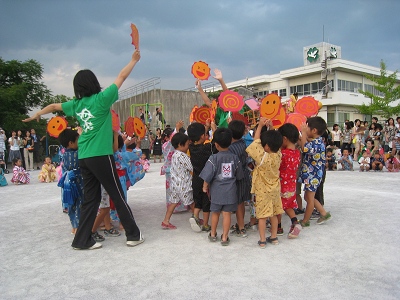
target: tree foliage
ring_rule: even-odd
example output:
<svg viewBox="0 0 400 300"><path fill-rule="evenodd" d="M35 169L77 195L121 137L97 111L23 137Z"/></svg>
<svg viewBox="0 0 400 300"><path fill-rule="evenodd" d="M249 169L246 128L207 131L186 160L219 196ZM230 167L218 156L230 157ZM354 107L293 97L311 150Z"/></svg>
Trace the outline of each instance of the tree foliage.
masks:
<svg viewBox="0 0 400 300"><path fill-rule="evenodd" d="M366 74L365 73L365 77L375 83L374 88L384 96L377 96L370 92L360 90L358 91L366 97L371 99L371 102L367 104L365 103L359 106L356 106L360 113L367 115L377 115L387 119L393 116L399 115L400 111L400 103L397 102L400 98L400 85L398 85L397 70L392 74L388 75L386 68L386 64L382 61L380 63L380 76L377 77Z"/></svg>

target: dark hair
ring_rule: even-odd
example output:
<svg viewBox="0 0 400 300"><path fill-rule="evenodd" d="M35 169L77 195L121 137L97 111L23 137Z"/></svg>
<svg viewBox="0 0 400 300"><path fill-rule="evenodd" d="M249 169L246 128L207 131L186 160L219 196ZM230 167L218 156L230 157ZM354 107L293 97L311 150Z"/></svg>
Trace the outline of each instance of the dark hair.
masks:
<svg viewBox="0 0 400 300"><path fill-rule="evenodd" d="M78 130L74 130L67 128L60 133L58 139L60 143L64 148L68 148L69 142L75 142L79 135L77 131Z"/></svg>
<svg viewBox="0 0 400 300"><path fill-rule="evenodd" d="M378 118L376 117L372 117L372 120L376 120L378 123Z"/></svg>
<svg viewBox="0 0 400 300"><path fill-rule="evenodd" d="M124 140L122 136L120 135L119 134L117 138L118 140L118 149L122 149L122 148L124 144Z"/></svg>
<svg viewBox="0 0 400 300"><path fill-rule="evenodd" d="M376 128L376 123L371 123L370 127L369 125L369 130L372 130Z"/></svg>
<svg viewBox="0 0 400 300"><path fill-rule="evenodd" d="M345 125L345 129L350 130L352 127L350 122L346 122Z"/></svg>
<svg viewBox="0 0 400 300"><path fill-rule="evenodd" d="M261 144L264 148L266 144L267 145L268 145L271 151L275 153L276 152L280 149L281 145L282 147L283 140L282 136L280 132L275 130L269 130L261 133Z"/></svg>
<svg viewBox="0 0 400 300"><path fill-rule="evenodd" d="M319 135L321 136L326 131L327 127L327 125L324 119L318 116L314 117L312 117L307 120L307 122L308 126L311 130L316 129L318 134Z"/></svg>
<svg viewBox="0 0 400 300"><path fill-rule="evenodd" d="M172 145L175 149L178 148L179 145L184 146L185 144L188 140L188 136L183 133L178 132L172 137L171 142Z"/></svg>
<svg viewBox="0 0 400 300"><path fill-rule="evenodd" d="M358 120L359 121L361 125L361 120L360 119L356 119L354 122L354 124L357 124Z"/></svg>
<svg viewBox="0 0 400 300"><path fill-rule="evenodd" d="M162 137L163 139L167 137L169 138L173 132L172 128L165 128L163 132L162 133Z"/></svg>
<svg viewBox="0 0 400 300"><path fill-rule="evenodd" d="M199 141L202 135L205 134L205 127L203 124L199 123L193 123L189 125L187 129L187 133L189 138L192 142L196 142Z"/></svg>
<svg viewBox="0 0 400 300"><path fill-rule="evenodd" d="M280 127L279 127L278 131L281 133L282 137L286 137L290 142L294 144L298 142L299 136L299 132L296 126L290 123L285 123L287 124L284 124Z"/></svg>
<svg viewBox="0 0 400 300"><path fill-rule="evenodd" d="M185 134L186 131L183 127L179 129L179 133L181 133Z"/></svg>
<svg viewBox="0 0 400 300"><path fill-rule="evenodd" d="M398 121L400 118L400 117L399 115L396 119L397 123Z"/></svg>
<svg viewBox="0 0 400 300"><path fill-rule="evenodd" d="M213 142L218 144L221 148L228 148L230 145L232 141L232 132L230 129L226 128L218 128L213 134Z"/></svg>
<svg viewBox="0 0 400 300"><path fill-rule="evenodd" d="M383 128L381 124L377 123L375 123L375 130L379 129L380 130L384 129Z"/></svg>
<svg viewBox="0 0 400 300"><path fill-rule="evenodd" d="M12 161L13 165L17 165L15 164L20 160L22 159L18 158L14 158Z"/></svg>
<svg viewBox="0 0 400 300"><path fill-rule="evenodd" d="M328 153L333 153L333 152L332 148L327 148L326 151Z"/></svg>
<svg viewBox="0 0 400 300"><path fill-rule="evenodd" d="M395 123L393 118L389 118L387 121L388 125L390 125L389 121L392 120L393 122L393 126L394 124Z"/></svg>
<svg viewBox="0 0 400 300"><path fill-rule="evenodd" d="M333 131L335 127L339 127L339 125L338 124L334 124L332 127L332 129Z"/></svg>
<svg viewBox="0 0 400 300"><path fill-rule="evenodd" d="M233 139L238 140L242 138L244 134L245 130L245 124L243 121L239 120L233 120L228 124L228 128L231 130Z"/></svg>
<svg viewBox="0 0 400 300"><path fill-rule="evenodd" d="M74 93L76 98L78 99L82 99L84 97L89 97L95 94L98 94L101 90L101 88L96 76L95 75L91 70L86 69L84 70L80 70L75 76L73 80Z"/></svg>

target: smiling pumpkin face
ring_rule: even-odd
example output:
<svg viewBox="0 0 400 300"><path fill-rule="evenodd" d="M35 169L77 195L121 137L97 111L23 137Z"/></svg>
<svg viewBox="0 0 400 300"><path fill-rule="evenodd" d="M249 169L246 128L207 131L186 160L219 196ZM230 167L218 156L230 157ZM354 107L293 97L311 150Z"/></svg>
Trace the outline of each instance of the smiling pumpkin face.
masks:
<svg viewBox="0 0 400 300"><path fill-rule="evenodd" d="M143 138L145 135L146 131L146 127L143 122L142 122L140 118L136 117L134 117L133 120L134 128L134 132L138 137Z"/></svg>
<svg viewBox="0 0 400 300"><path fill-rule="evenodd" d="M197 78L201 80L208 80L208 79L210 75L210 69L207 63L206 63L202 61L197 61L199 62L195 62L192 66L192 70L191 71L195 78Z"/></svg>
<svg viewBox="0 0 400 300"><path fill-rule="evenodd" d="M58 116L51 118L47 126L47 132L48 132L50 136L57 138L58 138L59 134L66 128L68 124L65 118Z"/></svg>
<svg viewBox="0 0 400 300"><path fill-rule="evenodd" d="M278 113L281 107L281 101L280 97L276 94L272 93L263 98L260 107L260 115L264 117L269 119L273 119Z"/></svg>

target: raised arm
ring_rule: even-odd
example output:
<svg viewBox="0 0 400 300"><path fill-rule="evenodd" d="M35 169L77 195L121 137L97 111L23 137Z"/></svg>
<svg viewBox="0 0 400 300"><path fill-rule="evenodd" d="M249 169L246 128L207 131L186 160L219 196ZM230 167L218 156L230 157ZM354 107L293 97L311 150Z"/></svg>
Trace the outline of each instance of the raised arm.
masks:
<svg viewBox="0 0 400 300"><path fill-rule="evenodd" d="M201 83L202 82L198 79L197 78L195 85L197 88L200 94L202 99L207 106L210 107L211 107L211 101L206 94L202 88Z"/></svg>
<svg viewBox="0 0 400 300"><path fill-rule="evenodd" d="M269 129L271 124L271 121L268 119L264 117L260 117L260 119L256 130L254 134L254 140L259 139L260 139L261 135L262 127L265 126Z"/></svg>
<svg viewBox="0 0 400 300"><path fill-rule="evenodd" d="M42 115L54 112L55 111L62 111L62 108L61 103L54 103L47 106L38 112L35 113L35 115L26 119L22 120L22 122L29 122L33 120L35 120L39 121L41 115Z"/></svg>
<svg viewBox="0 0 400 300"><path fill-rule="evenodd" d="M223 91L228 90L228 89L223 79L222 72L218 69L214 69L215 76L212 77L214 78L219 81L219 82L221 86Z"/></svg>
<svg viewBox="0 0 400 300"><path fill-rule="evenodd" d="M119 89L130 74L136 64L140 59L140 51L138 50L134 50L136 51L132 54L132 58L128 64L122 69L117 77L114 82L118 88Z"/></svg>

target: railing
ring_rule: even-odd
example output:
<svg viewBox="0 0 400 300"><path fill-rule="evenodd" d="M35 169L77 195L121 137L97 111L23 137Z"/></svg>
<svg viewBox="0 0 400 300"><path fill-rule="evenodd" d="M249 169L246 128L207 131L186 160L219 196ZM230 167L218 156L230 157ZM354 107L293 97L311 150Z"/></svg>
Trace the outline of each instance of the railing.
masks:
<svg viewBox="0 0 400 300"><path fill-rule="evenodd" d="M149 79L130 87L119 92L119 96L118 101L124 100L139 94L141 94L150 90L153 90L161 84L161 80L160 77L154 77Z"/></svg>

